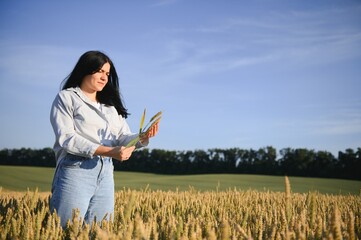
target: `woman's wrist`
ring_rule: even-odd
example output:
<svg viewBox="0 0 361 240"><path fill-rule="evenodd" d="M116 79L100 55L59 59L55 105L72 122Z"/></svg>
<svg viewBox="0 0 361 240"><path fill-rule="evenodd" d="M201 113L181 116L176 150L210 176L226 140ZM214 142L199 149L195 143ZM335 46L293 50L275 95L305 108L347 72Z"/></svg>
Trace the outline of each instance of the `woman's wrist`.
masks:
<svg viewBox="0 0 361 240"><path fill-rule="evenodd" d="M139 141L140 145L143 146L147 146L149 143L149 138L145 136L140 136Z"/></svg>
<svg viewBox="0 0 361 240"><path fill-rule="evenodd" d="M98 155L108 157L113 157L112 154L113 156L112 152L114 148L112 147L105 146L101 145L98 145L100 146L96 149L95 154L96 155Z"/></svg>

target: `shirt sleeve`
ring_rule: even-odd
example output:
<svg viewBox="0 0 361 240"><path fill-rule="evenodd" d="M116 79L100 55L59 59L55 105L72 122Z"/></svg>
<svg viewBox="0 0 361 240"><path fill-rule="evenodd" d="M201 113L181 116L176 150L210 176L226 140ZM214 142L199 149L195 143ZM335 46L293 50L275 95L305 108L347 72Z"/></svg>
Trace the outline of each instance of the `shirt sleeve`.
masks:
<svg viewBox="0 0 361 240"><path fill-rule="evenodd" d="M62 92L60 92L55 99L52 106L51 110L50 119L56 138L56 142L54 148L55 151L59 151L59 149L62 149L69 153L86 157L92 158L96 150L99 147L100 143L95 143L82 136L76 132L74 125L73 113L74 109L70 95L65 94Z"/></svg>

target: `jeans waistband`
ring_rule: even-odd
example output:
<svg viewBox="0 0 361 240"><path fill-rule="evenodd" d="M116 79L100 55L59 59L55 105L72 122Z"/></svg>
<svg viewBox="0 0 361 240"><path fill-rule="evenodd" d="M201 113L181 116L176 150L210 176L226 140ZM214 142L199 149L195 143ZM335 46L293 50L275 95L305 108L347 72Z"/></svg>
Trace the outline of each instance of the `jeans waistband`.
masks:
<svg viewBox="0 0 361 240"><path fill-rule="evenodd" d="M98 156L100 155L93 156L93 158L86 157L78 155L76 155L68 153L65 157L65 158L69 157L75 160L92 160L90 159L99 160L103 160L104 162L111 161L112 159L112 158L104 156Z"/></svg>

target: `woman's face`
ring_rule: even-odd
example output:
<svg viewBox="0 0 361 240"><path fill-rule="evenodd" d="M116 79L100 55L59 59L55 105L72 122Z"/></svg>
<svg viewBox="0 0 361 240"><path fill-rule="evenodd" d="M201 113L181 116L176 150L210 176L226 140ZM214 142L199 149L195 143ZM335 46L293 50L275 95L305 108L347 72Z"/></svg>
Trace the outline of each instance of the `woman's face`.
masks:
<svg viewBox="0 0 361 240"><path fill-rule="evenodd" d="M84 91L90 93L99 92L97 91L102 91L108 81L108 78L110 70L110 65L109 63L105 63L98 72L96 72L90 75L85 76L83 80L82 81L80 88Z"/></svg>

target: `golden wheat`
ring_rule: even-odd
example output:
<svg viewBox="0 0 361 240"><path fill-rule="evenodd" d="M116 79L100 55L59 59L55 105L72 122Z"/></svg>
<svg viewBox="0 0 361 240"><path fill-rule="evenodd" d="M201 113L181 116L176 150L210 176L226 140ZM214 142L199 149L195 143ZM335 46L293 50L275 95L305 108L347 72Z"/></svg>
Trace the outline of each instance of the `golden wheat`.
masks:
<svg viewBox="0 0 361 240"><path fill-rule="evenodd" d="M115 213L111 221L102 220L91 225L83 224L82 220L78 218L78 211L74 211L73 220L69 221L67 227L62 229L56 213L51 214L49 210L49 194L34 192L18 193L0 192L0 239L361 239L361 196L354 196L326 195L313 192L306 194L291 193L289 180L285 177L286 192L266 192L230 190L222 192L215 191L205 192L200 192L191 187L188 191L139 191L125 189L116 193L116 202Z"/></svg>

